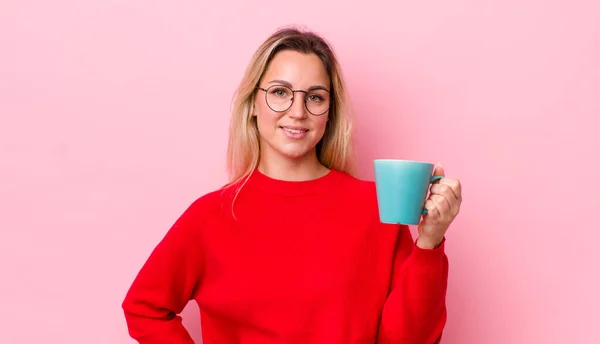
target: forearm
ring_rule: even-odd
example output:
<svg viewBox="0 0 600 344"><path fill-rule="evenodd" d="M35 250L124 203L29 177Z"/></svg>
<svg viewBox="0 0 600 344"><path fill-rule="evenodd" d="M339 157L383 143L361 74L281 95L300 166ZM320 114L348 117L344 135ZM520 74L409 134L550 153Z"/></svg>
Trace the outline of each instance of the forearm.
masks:
<svg viewBox="0 0 600 344"><path fill-rule="evenodd" d="M177 315L163 318L149 318L143 315L133 313L127 310L124 315L129 326L128 330L131 337L141 344L195 344L188 332L183 325L181 317Z"/></svg>
<svg viewBox="0 0 600 344"><path fill-rule="evenodd" d="M439 247L432 249L424 249L416 246L395 279L383 310L378 343L382 344L393 343L417 343L421 344L434 343L440 337L446 321L446 307L445 302L447 286L448 262L442 243Z"/></svg>
<svg viewBox="0 0 600 344"><path fill-rule="evenodd" d="M130 336L141 344L189 344L193 343L188 331L184 328L181 317L177 314L182 311L187 301L182 295L189 295L192 288L184 283L175 284L172 275L150 273L144 268L134 282L127 295L122 305ZM186 293L181 295L175 290L179 289Z"/></svg>

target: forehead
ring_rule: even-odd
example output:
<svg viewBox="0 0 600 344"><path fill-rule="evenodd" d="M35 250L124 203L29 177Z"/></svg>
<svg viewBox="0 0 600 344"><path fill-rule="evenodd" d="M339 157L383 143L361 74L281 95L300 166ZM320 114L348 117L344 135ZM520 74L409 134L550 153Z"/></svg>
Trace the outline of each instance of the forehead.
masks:
<svg viewBox="0 0 600 344"><path fill-rule="evenodd" d="M270 62L263 76L264 82L269 83L273 80L283 80L289 82L293 87L304 88L317 85L329 87L329 76L324 65L318 56L312 53L306 54L300 52L288 50L284 50L277 53Z"/></svg>

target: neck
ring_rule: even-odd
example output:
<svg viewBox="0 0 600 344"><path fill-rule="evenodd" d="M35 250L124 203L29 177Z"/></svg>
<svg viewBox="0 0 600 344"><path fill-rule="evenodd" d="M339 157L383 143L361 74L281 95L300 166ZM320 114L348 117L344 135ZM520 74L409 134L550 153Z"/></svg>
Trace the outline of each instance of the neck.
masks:
<svg viewBox="0 0 600 344"><path fill-rule="evenodd" d="M262 156L258 168L258 170L265 175L274 179L289 181L303 181L316 179L322 177L328 173L329 169L322 165L318 160L316 156L316 150L302 157L292 159L288 158L269 156L266 154Z"/></svg>

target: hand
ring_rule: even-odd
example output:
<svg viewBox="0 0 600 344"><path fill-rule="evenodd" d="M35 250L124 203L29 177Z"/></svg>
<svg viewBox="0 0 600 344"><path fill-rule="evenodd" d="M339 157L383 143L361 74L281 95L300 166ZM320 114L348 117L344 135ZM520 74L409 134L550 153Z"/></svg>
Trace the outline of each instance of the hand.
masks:
<svg viewBox="0 0 600 344"><path fill-rule="evenodd" d="M433 183L430 188L430 194L425 203L425 209L427 209L427 214L423 215L422 219L418 226L418 230L419 236L416 244L421 248L432 249L438 247L443 240L446 232L452 222L458 214L462 200L461 189L461 185L459 181L455 179L446 178L443 167L437 165L434 170L433 175L440 175L444 177Z"/></svg>

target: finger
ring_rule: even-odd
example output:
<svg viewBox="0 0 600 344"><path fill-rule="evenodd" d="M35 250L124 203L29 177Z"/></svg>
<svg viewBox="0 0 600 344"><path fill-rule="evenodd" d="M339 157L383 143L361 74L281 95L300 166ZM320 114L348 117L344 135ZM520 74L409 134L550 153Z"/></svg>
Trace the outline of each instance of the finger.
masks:
<svg viewBox="0 0 600 344"><path fill-rule="evenodd" d="M451 208L450 204L447 199L443 196L435 194L432 194L430 197L437 209L440 214L441 218L446 218L450 216L451 216Z"/></svg>
<svg viewBox="0 0 600 344"><path fill-rule="evenodd" d="M433 176L440 176L445 177L445 173L444 169L441 164L437 163L435 167L433 172ZM433 183L436 184L440 182L440 180L438 180Z"/></svg>
<svg viewBox="0 0 600 344"><path fill-rule="evenodd" d="M448 185L444 184L438 184L431 187L431 195L438 195L445 198L445 200L449 203L451 214L454 216L459 213L461 201L457 199L454 193Z"/></svg>
<svg viewBox="0 0 600 344"><path fill-rule="evenodd" d="M455 192L452 189L445 181L444 183L436 184L432 185L430 189L431 194L437 194L446 197L451 204L454 201L459 201L459 199Z"/></svg>
<svg viewBox="0 0 600 344"><path fill-rule="evenodd" d="M425 203L424 207L427 211L427 214L424 216L427 216L429 218L435 218L440 216L439 212L435 203L431 199L427 199Z"/></svg>
<svg viewBox="0 0 600 344"><path fill-rule="evenodd" d="M462 201L462 187L460 181L456 179L444 178L440 179L440 184L446 185L451 189L455 196L457 200Z"/></svg>

